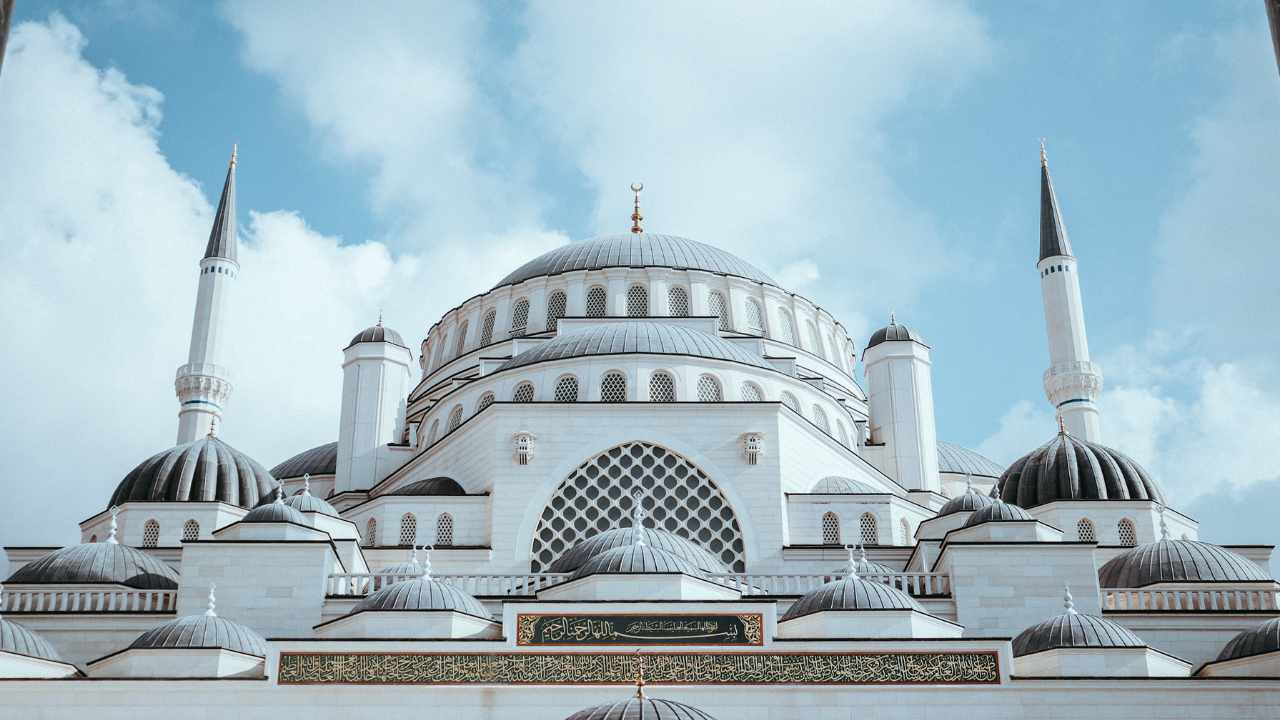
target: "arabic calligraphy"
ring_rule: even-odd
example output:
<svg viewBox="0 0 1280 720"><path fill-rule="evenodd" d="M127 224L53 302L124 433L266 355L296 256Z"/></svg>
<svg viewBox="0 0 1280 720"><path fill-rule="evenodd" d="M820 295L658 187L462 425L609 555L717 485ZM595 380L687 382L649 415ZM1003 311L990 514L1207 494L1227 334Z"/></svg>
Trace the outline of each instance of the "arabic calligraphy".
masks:
<svg viewBox="0 0 1280 720"><path fill-rule="evenodd" d="M763 645L763 616L756 612L730 615L632 615L618 614L562 615L518 614L516 641L521 646L531 645L690 644L721 645Z"/></svg>

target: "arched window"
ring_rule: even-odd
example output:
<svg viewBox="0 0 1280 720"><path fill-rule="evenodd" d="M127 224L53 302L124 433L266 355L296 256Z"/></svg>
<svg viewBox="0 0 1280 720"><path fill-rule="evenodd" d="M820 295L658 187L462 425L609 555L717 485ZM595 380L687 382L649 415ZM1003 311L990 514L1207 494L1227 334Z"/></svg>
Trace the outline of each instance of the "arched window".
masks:
<svg viewBox="0 0 1280 720"><path fill-rule="evenodd" d="M93 533L90 537L89 542L92 543L96 543L97 541L97 535Z"/></svg>
<svg viewBox="0 0 1280 720"><path fill-rule="evenodd" d="M828 360L834 364L838 362L836 347L834 337L829 331L826 335L826 355Z"/></svg>
<svg viewBox="0 0 1280 720"><path fill-rule="evenodd" d="M784 309L779 309L778 313L779 323L779 335L781 340L792 345L796 345L795 327L790 313Z"/></svg>
<svg viewBox="0 0 1280 720"><path fill-rule="evenodd" d="M433 360L432 364L433 368L439 368L443 360L444 351L447 340L446 333L442 330L440 334L437 336L435 349L433 355Z"/></svg>
<svg viewBox="0 0 1280 720"><path fill-rule="evenodd" d="M158 543L160 527L158 521L154 519L149 519L144 523L143 530L142 547L149 548L157 547Z"/></svg>
<svg viewBox="0 0 1280 720"><path fill-rule="evenodd" d="M811 319L806 324L809 337L810 348L813 353L821 356L823 353L822 343L815 324Z"/></svg>
<svg viewBox="0 0 1280 720"><path fill-rule="evenodd" d="M822 544L827 545L841 545L841 533L840 522L836 513L828 511L823 514L821 523L822 535Z"/></svg>
<svg viewBox="0 0 1280 720"><path fill-rule="evenodd" d="M907 546L911 544L911 533L909 521L904 518L900 520L900 540L899 544L903 546Z"/></svg>
<svg viewBox="0 0 1280 720"><path fill-rule="evenodd" d="M645 286L638 284L632 284L627 291L627 315L630 317L644 317L649 314L648 305L648 293Z"/></svg>
<svg viewBox="0 0 1280 720"><path fill-rule="evenodd" d="M589 289L586 298L586 317L605 317L607 310L607 293L605 288L601 286L594 286Z"/></svg>
<svg viewBox="0 0 1280 720"><path fill-rule="evenodd" d="M757 384L750 382L743 382L740 389L741 400L745 402L762 402L764 397L762 390Z"/></svg>
<svg viewBox="0 0 1280 720"><path fill-rule="evenodd" d="M611 371L603 375L600 382L600 402L625 402L627 399L627 386L626 377L621 372Z"/></svg>
<svg viewBox="0 0 1280 720"><path fill-rule="evenodd" d="M546 317L546 329L549 331L555 331L558 327L558 320L565 316L567 304L567 297L564 291L556 290L550 296L547 302Z"/></svg>
<svg viewBox="0 0 1280 720"><path fill-rule="evenodd" d="M849 447L849 437L847 429L845 425L841 420L836 420L837 434L839 441L843 446Z"/></svg>
<svg viewBox="0 0 1280 720"><path fill-rule="evenodd" d="M433 420L426 439L426 443L428 446L434 443L438 437L439 423L439 417Z"/></svg>
<svg viewBox="0 0 1280 720"><path fill-rule="evenodd" d="M755 334L763 334L764 328L763 315L759 303L753 298L747 298L745 304L746 324L747 330Z"/></svg>
<svg viewBox="0 0 1280 720"><path fill-rule="evenodd" d="M510 333L513 336L521 336L525 334L527 327L529 312L529 302L527 298L520 298L514 305L511 318Z"/></svg>
<svg viewBox="0 0 1280 720"><path fill-rule="evenodd" d="M720 383L714 376L707 374L703 374L698 378L697 388L698 398L699 402L722 402L723 396Z"/></svg>
<svg viewBox="0 0 1280 720"><path fill-rule="evenodd" d="M479 342L479 346L486 346L492 343L493 333L496 317L496 309L490 308L483 317L481 334Z"/></svg>
<svg viewBox="0 0 1280 720"><path fill-rule="evenodd" d="M710 292L708 300L709 313L718 318L718 329L722 331L726 331L730 330L729 319L726 309L726 305L724 295L718 291L714 290Z"/></svg>
<svg viewBox="0 0 1280 720"><path fill-rule="evenodd" d="M1077 530L1078 540L1082 542L1096 542L1096 534L1094 524L1087 518L1081 518L1077 523Z"/></svg>
<svg viewBox="0 0 1280 720"><path fill-rule="evenodd" d="M526 403L534 401L535 391L533 383L525 381L518 384L513 392L512 401L518 403Z"/></svg>
<svg viewBox="0 0 1280 720"><path fill-rule="evenodd" d="M564 403L577 401L579 393L578 379L574 375L564 375L558 379L555 389L555 401Z"/></svg>
<svg viewBox="0 0 1280 720"><path fill-rule="evenodd" d="M798 414L800 413L800 406L798 400L792 393L785 391L781 393L780 398L781 402L787 407Z"/></svg>
<svg viewBox="0 0 1280 720"><path fill-rule="evenodd" d="M198 540L200 530L199 523L194 519L189 519L184 523L182 536L183 542Z"/></svg>
<svg viewBox="0 0 1280 720"><path fill-rule="evenodd" d="M478 400L475 413L478 413L494 403L495 399L494 393L490 391L491 392L485 392Z"/></svg>
<svg viewBox="0 0 1280 720"><path fill-rule="evenodd" d="M1119 545L1127 547L1134 547L1137 543L1136 531L1134 523L1130 518L1124 518L1119 521L1117 528L1119 540Z"/></svg>
<svg viewBox="0 0 1280 720"><path fill-rule="evenodd" d="M464 320L457 330L457 334L454 357L459 357L464 353L469 326L469 321Z"/></svg>
<svg viewBox="0 0 1280 720"><path fill-rule="evenodd" d="M649 401L654 402L675 402L675 389L674 378L668 373L660 371L651 374L649 382Z"/></svg>
<svg viewBox="0 0 1280 720"><path fill-rule="evenodd" d="M370 517L367 522L364 543L366 547L372 547L376 545L377 539L377 519Z"/></svg>
<svg viewBox="0 0 1280 720"><path fill-rule="evenodd" d="M442 546L450 546L454 545L454 521L452 515L446 512L439 515L436 521L436 529L435 544Z"/></svg>
<svg viewBox="0 0 1280 720"><path fill-rule="evenodd" d="M816 426L825 433L830 434L830 426L828 417L824 410L819 405L814 405L812 409L813 421Z"/></svg>
<svg viewBox="0 0 1280 720"><path fill-rule="evenodd" d="M859 520L860 534L863 545L875 545L879 544L878 526L875 516L868 512L862 514Z"/></svg>
<svg viewBox="0 0 1280 720"><path fill-rule="evenodd" d="M450 432L457 428L461 424L463 411L463 408L461 404L457 404L452 408L448 417L446 432Z"/></svg>
<svg viewBox="0 0 1280 720"><path fill-rule="evenodd" d="M401 517L400 525L399 544L403 546L408 546L415 545L417 541L417 523L416 516L411 513L406 513Z"/></svg>
<svg viewBox="0 0 1280 720"><path fill-rule="evenodd" d="M689 314L689 304L688 291L683 287L677 286L673 286L668 289L669 315L673 317L687 317Z"/></svg>

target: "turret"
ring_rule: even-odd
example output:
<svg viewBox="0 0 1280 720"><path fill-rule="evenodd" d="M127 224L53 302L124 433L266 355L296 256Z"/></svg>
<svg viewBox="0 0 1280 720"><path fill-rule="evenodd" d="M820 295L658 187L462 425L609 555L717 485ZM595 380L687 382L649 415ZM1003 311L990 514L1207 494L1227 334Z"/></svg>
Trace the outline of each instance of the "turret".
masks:
<svg viewBox="0 0 1280 720"><path fill-rule="evenodd" d="M1065 228L1047 164L1047 156L1041 144L1041 192L1040 257L1037 267L1040 277L1051 365L1043 375L1046 395L1072 435L1091 442L1100 442L1099 415L1096 400L1102 389L1102 374L1090 360L1077 265Z"/></svg>
<svg viewBox="0 0 1280 720"><path fill-rule="evenodd" d="M377 324L358 333L344 350L343 388L334 493L368 489L380 479L379 450L389 444L401 441L404 404L408 393L413 356L398 332L383 326L380 318Z"/></svg>
<svg viewBox="0 0 1280 720"><path fill-rule="evenodd" d="M890 324L874 333L864 351L863 359L869 390L871 445L884 445L882 470L907 489L942 492L938 469L936 430L932 392L930 349L917 334L891 316Z"/></svg>

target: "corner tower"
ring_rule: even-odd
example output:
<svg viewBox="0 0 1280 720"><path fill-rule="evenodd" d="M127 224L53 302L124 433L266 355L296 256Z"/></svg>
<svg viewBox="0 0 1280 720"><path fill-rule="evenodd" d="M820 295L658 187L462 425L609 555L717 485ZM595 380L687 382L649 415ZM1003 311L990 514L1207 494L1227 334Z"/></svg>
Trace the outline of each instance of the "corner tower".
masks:
<svg viewBox="0 0 1280 720"><path fill-rule="evenodd" d="M1051 366L1044 372L1044 388L1048 399L1073 435L1090 442L1100 442L1099 412L1095 402L1102 388L1102 373L1090 360L1077 265L1065 228L1047 164L1047 157L1042 142L1040 155L1041 189L1040 232L1040 258L1038 262Z"/></svg>
<svg viewBox="0 0 1280 720"><path fill-rule="evenodd" d="M919 335L903 325L891 314L889 325L873 333L863 353L863 362L868 383L870 443L886 447L883 470L906 489L942 492L938 469L937 443L932 390L930 349Z"/></svg>
<svg viewBox="0 0 1280 720"><path fill-rule="evenodd" d="M334 489L335 493L367 489L373 486L389 468L378 466L387 457L379 451L389 444L399 442L403 432L405 404L410 386L410 369L413 364L413 355L397 332L384 326L380 317L378 323L358 333L344 350L343 375L343 390Z"/></svg>
<svg viewBox="0 0 1280 720"><path fill-rule="evenodd" d="M235 174L237 154L234 146L225 180L204 256L200 262L199 285L187 363L178 368L175 381L175 389L180 403L177 441L179 445L191 442L208 434L214 421L219 420L232 389L229 372L224 363L223 351L229 299L231 288L238 274L235 202Z"/></svg>

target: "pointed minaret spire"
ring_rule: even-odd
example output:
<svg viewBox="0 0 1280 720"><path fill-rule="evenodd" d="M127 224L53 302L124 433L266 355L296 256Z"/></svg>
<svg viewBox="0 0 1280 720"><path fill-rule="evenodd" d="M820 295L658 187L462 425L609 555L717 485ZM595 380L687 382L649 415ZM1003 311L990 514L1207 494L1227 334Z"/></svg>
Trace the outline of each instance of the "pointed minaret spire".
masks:
<svg viewBox="0 0 1280 720"><path fill-rule="evenodd" d="M1042 138L1040 148L1041 196L1040 221L1040 260L1056 256L1073 256L1071 246L1067 235L1050 175L1044 143Z"/></svg>
<svg viewBox="0 0 1280 720"><path fill-rule="evenodd" d="M235 172L237 161L237 146L233 145L232 152L217 209L204 256L206 258L217 257L237 261Z"/></svg>
<svg viewBox="0 0 1280 720"><path fill-rule="evenodd" d="M644 233L642 223L644 219L640 209L639 201L640 193L644 187L643 183L632 183L631 188L634 194L634 206L631 218L632 222L631 233L636 234Z"/></svg>

